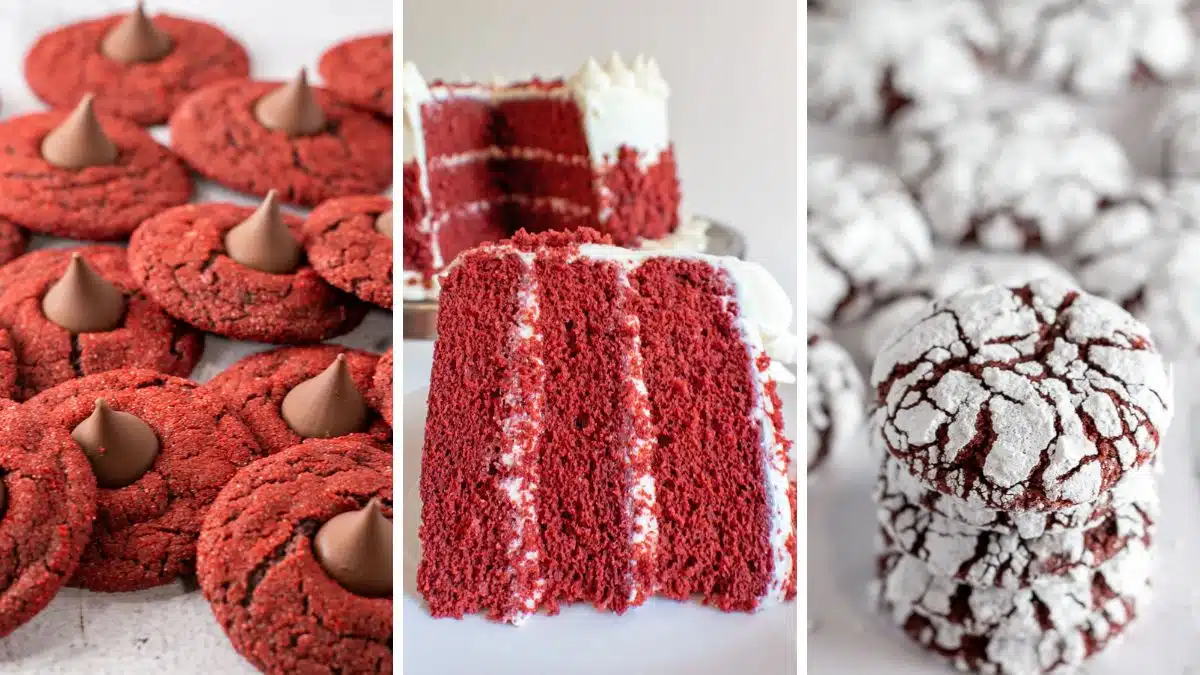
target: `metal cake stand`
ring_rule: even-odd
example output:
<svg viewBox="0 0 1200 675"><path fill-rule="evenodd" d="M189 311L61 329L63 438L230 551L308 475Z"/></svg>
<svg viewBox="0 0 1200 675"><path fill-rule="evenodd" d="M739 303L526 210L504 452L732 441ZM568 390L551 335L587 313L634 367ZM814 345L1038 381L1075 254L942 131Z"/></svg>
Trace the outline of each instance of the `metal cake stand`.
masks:
<svg viewBox="0 0 1200 675"><path fill-rule="evenodd" d="M434 300L404 300L403 305L403 340L431 340L435 338L438 302ZM707 242L703 253L722 256L730 256L743 260L747 251L744 235L728 225L707 217L698 217L708 222L709 226L706 232Z"/></svg>

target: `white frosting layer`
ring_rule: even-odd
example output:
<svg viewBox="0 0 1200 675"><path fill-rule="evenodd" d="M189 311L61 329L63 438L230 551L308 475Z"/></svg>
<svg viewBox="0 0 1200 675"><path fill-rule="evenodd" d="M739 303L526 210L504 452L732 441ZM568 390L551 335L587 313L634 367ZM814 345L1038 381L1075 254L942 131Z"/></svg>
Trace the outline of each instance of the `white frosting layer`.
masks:
<svg viewBox="0 0 1200 675"><path fill-rule="evenodd" d="M590 154L594 165L605 166L615 163L619 149L625 146L638 150L644 161L656 162L659 156L670 144L667 111L668 88L660 73L656 62L640 55L628 67L615 52L603 67L590 58L566 83L581 111Z"/></svg>

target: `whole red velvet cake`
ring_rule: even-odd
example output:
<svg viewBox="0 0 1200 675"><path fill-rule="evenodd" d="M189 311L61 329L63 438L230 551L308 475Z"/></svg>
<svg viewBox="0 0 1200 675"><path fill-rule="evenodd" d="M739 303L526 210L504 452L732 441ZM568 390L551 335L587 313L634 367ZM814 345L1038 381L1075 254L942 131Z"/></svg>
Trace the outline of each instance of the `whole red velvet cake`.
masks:
<svg viewBox="0 0 1200 675"><path fill-rule="evenodd" d="M423 552L417 584L435 617L482 613L493 619L517 623L538 610L553 613L564 603L585 603L620 613L654 595L683 600L697 597L718 609L748 611L795 596L795 484L776 381L795 381L778 362L794 361L798 341L787 333L793 311L784 290L760 267L730 258L625 250L589 228L570 233L517 234L512 240L486 244L462 254L448 271L442 288L420 484Z"/></svg>

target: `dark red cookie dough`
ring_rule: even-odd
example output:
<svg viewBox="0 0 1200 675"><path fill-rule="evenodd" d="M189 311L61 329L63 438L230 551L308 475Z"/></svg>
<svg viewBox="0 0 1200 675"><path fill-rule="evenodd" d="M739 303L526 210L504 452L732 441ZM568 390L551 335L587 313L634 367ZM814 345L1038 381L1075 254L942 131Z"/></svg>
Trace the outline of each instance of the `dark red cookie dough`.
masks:
<svg viewBox="0 0 1200 675"><path fill-rule="evenodd" d="M170 53L160 60L146 63L122 64L104 55L101 50L102 40L126 15L116 15L69 25L41 36L27 54L24 67L27 81L36 95L54 108L72 108L86 92L95 94L95 108L98 113L126 119L143 126L164 123L183 97L192 91L219 80L249 76L249 59L244 48L218 28L210 24L159 13L151 19L156 27L170 36L173 45Z"/></svg>
<svg viewBox="0 0 1200 675"><path fill-rule="evenodd" d="M97 487L88 460L66 431L48 428L7 400L0 403L0 477L6 492L6 503L0 514L0 637L6 636L45 607L74 572L91 534L96 512Z"/></svg>
<svg viewBox="0 0 1200 675"><path fill-rule="evenodd" d="M104 398L112 409L133 414L151 427L160 440L159 454L150 470L130 485L116 489L99 489L95 530L70 585L97 591L129 591L162 585L194 571L196 544L204 514L219 492L239 468L262 456L263 452L242 420L225 409L223 402L193 382L147 370L119 370L72 380L40 394L22 405L21 414L42 427L68 433L93 412L96 398Z"/></svg>
<svg viewBox="0 0 1200 675"><path fill-rule="evenodd" d="M29 253L0 268L0 324L8 328L17 362L15 396L19 401L72 378L123 368L146 368L178 376L187 376L203 354L204 339L201 333L167 315L157 304L139 292L129 269L125 249L111 245L94 245L85 247L43 249ZM113 331L73 334L46 318L41 307L42 296L63 275L74 252L79 252L90 266L125 293L126 311L120 325Z"/></svg>
<svg viewBox="0 0 1200 675"><path fill-rule="evenodd" d="M335 197L375 193L384 190L392 181L392 138L390 127L370 114L336 102L327 92L314 87L314 94L327 119L326 131L316 135L289 137L286 133L265 128L254 115L254 105L260 98L285 83L233 80L208 86L187 97L169 118L173 148L195 171L229 188L261 196L275 188L284 202L310 206Z"/></svg>
<svg viewBox="0 0 1200 675"><path fill-rule="evenodd" d="M227 406L245 420L260 444L270 454L305 441L282 419L280 408L284 398L293 387L321 373L341 354L345 354L348 368L358 390L371 405L375 400L370 394L379 355L336 345L311 345L281 348L248 356L238 361L207 383L205 387L224 398ZM353 434L390 451L392 430L373 410L368 416L363 434Z"/></svg>
<svg viewBox="0 0 1200 675"><path fill-rule="evenodd" d="M83 240L114 240L126 237L144 220L167 208L186 203L192 195L192 178L182 162L139 127L127 121L111 117L100 117L104 132L118 148L119 153L115 164L74 170L55 167L41 157L42 139L66 118L70 110L23 115L0 123L0 217L34 232Z"/></svg>
<svg viewBox="0 0 1200 675"><path fill-rule="evenodd" d="M393 116L393 71L392 32L355 38L337 44L321 55L318 68L326 88L340 99L352 105L389 117Z"/></svg>
<svg viewBox="0 0 1200 675"><path fill-rule="evenodd" d="M25 252L28 242L27 233L8 219L0 218L0 266L16 258Z"/></svg>
<svg viewBox="0 0 1200 675"><path fill-rule="evenodd" d="M234 647L255 666L269 674L300 673L392 673L392 599L356 596L328 576L313 554L312 538L321 524L340 513L364 507L373 496L381 500L385 516L392 517L392 456L364 443L334 438L293 447L241 470L221 492L206 518L199 542L198 576L202 591Z"/></svg>
<svg viewBox="0 0 1200 675"><path fill-rule="evenodd" d="M387 309L393 308L393 240L382 234L375 228L378 216L392 209L392 200L379 196L360 196L334 199L323 203L310 213L304 224L306 250L310 264L328 283L365 301Z"/></svg>
<svg viewBox="0 0 1200 675"><path fill-rule="evenodd" d="M388 349L379 360L375 372L373 379L372 400L374 405L389 426L393 425L393 374L394 354L393 349Z"/></svg>
<svg viewBox="0 0 1200 675"><path fill-rule="evenodd" d="M129 258L134 277L145 293L156 300L167 313L204 330L235 339L280 343L311 342L342 334L357 325L365 314L365 306L324 282L311 266L303 263L293 274L273 274L252 269L233 260L224 252L223 235L253 213L254 209L230 204L206 203L170 209L145 222L130 239ZM283 219L302 244L304 240L300 219L285 215Z"/></svg>

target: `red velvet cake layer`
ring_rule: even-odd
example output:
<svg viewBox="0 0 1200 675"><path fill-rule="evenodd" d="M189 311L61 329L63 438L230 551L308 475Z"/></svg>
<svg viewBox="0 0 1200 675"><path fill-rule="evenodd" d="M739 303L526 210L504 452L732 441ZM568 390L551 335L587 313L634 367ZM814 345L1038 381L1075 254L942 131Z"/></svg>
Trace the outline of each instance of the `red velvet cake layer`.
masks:
<svg viewBox="0 0 1200 675"><path fill-rule="evenodd" d="M455 210L463 205L482 201L493 202L505 197L506 191L501 184L503 164L498 160L478 159L449 165L431 165L429 169L429 181L431 208L434 213L438 213Z"/></svg>
<svg viewBox="0 0 1200 675"><path fill-rule="evenodd" d="M425 143L425 155L428 161L438 158L456 155L488 147L494 144L493 105L486 99L468 97L457 97L421 106L421 112Z"/></svg>
<svg viewBox="0 0 1200 675"><path fill-rule="evenodd" d="M406 162L403 169L403 200L402 241L403 269L423 272L427 279L433 270L430 233L423 230L424 220L428 211L428 205L420 194L420 166L415 162Z"/></svg>
<svg viewBox="0 0 1200 675"><path fill-rule="evenodd" d="M628 147L622 147L616 162L600 177L608 198L602 200L601 208L609 214L601 229L619 246L633 246L642 238L660 239L674 231L679 225L678 214L681 197L673 151L671 147L661 154L657 161L641 169L638 163L638 153Z"/></svg>
<svg viewBox="0 0 1200 675"><path fill-rule="evenodd" d="M556 154L587 157L589 153L586 136L583 132L583 122L577 103L571 97L561 96L550 98L512 98L498 101L496 105L497 124L495 142L502 147L520 147L537 148Z"/></svg>
<svg viewBox="0 0 1200 675"><path fill-rule="evenodd" d="M504 206L467 206L442 216L436 231L436 238L442 255L445 261L450 262L461 252L483 243L500 239L508 235L509 219Z"/></svg>

